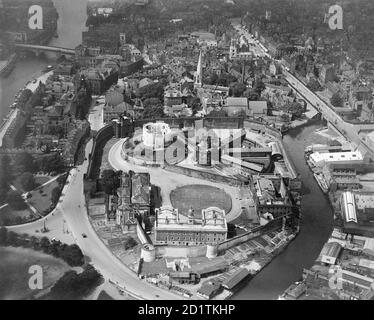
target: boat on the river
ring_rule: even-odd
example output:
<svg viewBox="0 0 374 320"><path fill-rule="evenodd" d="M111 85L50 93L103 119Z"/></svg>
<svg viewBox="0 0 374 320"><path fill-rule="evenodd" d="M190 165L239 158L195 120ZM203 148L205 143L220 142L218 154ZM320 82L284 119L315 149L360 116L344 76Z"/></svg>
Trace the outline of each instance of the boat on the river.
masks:
<svg viewBox="0 0 374 320"><path fill-rule="evenodd" d="M329 187L322 173L315 173L313 174L319 186L324 193L328 193Z"/></svg>

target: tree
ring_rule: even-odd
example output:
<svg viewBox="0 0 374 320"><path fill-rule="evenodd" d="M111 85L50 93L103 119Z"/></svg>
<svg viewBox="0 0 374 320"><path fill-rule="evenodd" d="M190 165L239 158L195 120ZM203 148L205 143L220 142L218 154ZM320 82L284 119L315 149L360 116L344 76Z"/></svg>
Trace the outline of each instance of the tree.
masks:
<svg viewBox="0 0 374 320"><path fill-rule="evenodd" d="M144 100L143 104L144 108L146 108L151 107L151 108L161 105L161 103L160 99L156 98L148 98Z"/></svg>
<svg viewBox="0 0 374 320"><path fill-rule="evenodd" d="M12 246L17 244L18 237L17 233L13 232L14 231L9 231L7 234L7 239L6 244Z"/></svg>
<svg viewBox="0 0 374 320"><path fill-rule="evenodd" d="M108 194L114 194L114 193L119 186L120 184L120 180L118 175L114 170L108 169L106 170L104 170L102 174L102 181L105 193Z"/></svg>
<svg viewBox="0 0 374 320"><path fill-rule="evenodd" d="M157 105L159 106L147 107L145 108L142 114L142 118L144 119L155 118L160 118L164 117L164 109L162 105Z"/></svg>
<svg viewBox="0 0 374 320"><path fill-rule="evenodd" d="M256 79L253 87L254 91L256 91L259 96L261 96L262 91L266 88L264 83L263 83L262 79L258 78L259 79Z"/></svg>
<svg viewBox="0 0 374 320"><path fill-rule="evenodd" d="M12 179L12 170L11 161L10 157L6 154L0 156L0 172L4 173L3 174L1 177L6 180L3 181L2 182L0 178L0 183L8 181Z"/></svg>
<svg viewBox="0 0 374 320"><path fill-rule="evenodd" d="M51 244L50 240L46 237L42 237L40 241L40 247L43 251L45 253L49 253Z"/></svg>
<svg viewBox="0 0 374 320"><path fill-rule="evenodd" d="M6 200L4 195L6 195L9 189L8 181L6 170L0 165L0 201Z"/></svg>
<svg viewBox="0 0 374 320"><path fill-rule="evenodd" d="M62 174L64 175L60 175L57 179L58 180L56 180L59 185L59 186L63 186L65 184L67 176L67 174Z"/></svg>
<svg viewBox="0 0 374 320"><path fill-rule="evenodd" d="M253 89L249 89L244 92L244 96L248 98L248 100L252 101L256 101L259 100L260 96L258 93L258 92Z"/></svg>
<svg viewBox="0 0 374 320"><path fill-rule="evenodd" d="M138 89L136 93L136 96L142 99L153 98L157 98L162 101L163 100L164 92L164 87L162 83L158 82L159 83L154 83L143 87Z"/></svg>
<svg viewBox="0 0 374 320"><path fill-rule="evenodd" d="M30 245L34 250L38 250L40 245L40 243L39 238L38 238L35 236L31 236L30 241Z"/></svg>
<svg viewBox="0 0 374 320"><path fill-rule="evenodd" d="M195 113L201 109L201 103L200 98L196 97L193 97L191 100L190 105L194 115L195 114L197 114Z"/></svg>
<svg viewBox="0 0 374 320"><path fill-rule="evenodd" d="M24 152L19 153L16 158L14 164L14 168L15 172L19 173L30 172L35 172L36 168L34 161L34 159L29 153L24 151Z"/></svg>
<svg viewBox="0 0 374 320"><path fill-rule="evenodd" d="M30 191L34 189L36 184L35 181L35 179L32 173L28 172L26 172L22 174L20 178L20 182L22 186L22 188L26 191Z"/></svg>
<svg viewBox="0 0 374 320"><path fill-rule="evenodd" d="M235 82L236 80L236 78L230 74L228 73L221 73L218 78L217 81L217 85L222 86L229 86L229 84Z"/></svg>
<svg viewBox="0 0 374 320"><path fill-rule="evenodd" d="M339 108L343 107L344 102L342 98L339 93L334 93L331 98L330 101L330 102L334 107Z"/></svg>
<svg viewBox="0 0 374 320"><path fill-rule="evenodd" d="M55 172L59 173L64 171L66 167L64 162L60 154L56 153L50 155L41 157L38 159L37 164L38 170L41 171L48 173Z"/></svg>
<svg viewBox="0 0 374 320"><path fill-rule="evenodd" d="M0 246L5 246L7 243L8 232L6 227L1 227L0 230Z"/></svg>
<svg viewBox="0 0 374 320"><path fill-rule="evenodd" d="M298 118L299 118L303 115L304 109L302 105L300 103L296 102L292 102L292 103L288 105L287 110L287 112L291 114L293 119Z"/></svg>
<svg viewBox="0 0 374 320"><path fill-rule="evenodd" d="M22 210L27 208L27 206L26 204L18 192L11 190L7 193L6 200L6 201L12 209L17 210Z"/></svg>
<svg viewBox="0 0 374 320"><path fill-rule="evenodd" d="M91 290L101 283L102 279L102 275L91 265L87 265L84 269L82 273L78 274L76 271L71 270L66 272L55 284L50 291L51 299L80 299L84 296L88 294Z"/></svg>
<svg viewBox="0 0 374 320"><path fill-rule="evenodd" d="M216 85L218 80L218 75L216 73L212 72L208 74L204 77L204 80L203 80L205 84L210 85Z"/></svg>
<svg viewBox="0 0 374 320"><path fill-rule="evenodd" d="M65 261L71 266L81 266L84 262L84 256L81 250L78 245L75 244L67 246L62 253L61 258Z"/></svg>
<svg viewBox="0 0 374 320"><path fill-rule="evenodd" d="M240 83L236 83L230 88L233 96L236 97L241 97L246 89L246 86L244 84Z"/></svg>
<svg viewBox="0 0 374 320"><path fill-rule="evenodd" d="M315 92L321 90L322 88L318 81L315 79L311 79L308 84L309 85L307 85L309 89Z"/></svg>
<svg viewBox="0 0 374 320"><path fill-rule="evenodd" d="M60 187L56 187L52 190L51 195L51 201L53 205L56 205L59 199L61 191Z"/></svg>

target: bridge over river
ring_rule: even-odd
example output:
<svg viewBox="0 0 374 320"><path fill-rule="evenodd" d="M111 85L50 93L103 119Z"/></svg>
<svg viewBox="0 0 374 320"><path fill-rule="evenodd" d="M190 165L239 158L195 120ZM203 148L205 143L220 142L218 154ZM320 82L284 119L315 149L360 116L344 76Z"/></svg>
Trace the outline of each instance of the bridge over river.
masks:
<svg viewBox="0 0 374 320"><path fill-rule="evenodd" d="M37 56L42 53L52 53L56 54L57 58L63 55L67 56L71 56L75 55L75 50L73 49L60 47L50 46L41 45L27 44L16 44L15 46L18 50L22 51L26 51L35 53Z"/></svg>

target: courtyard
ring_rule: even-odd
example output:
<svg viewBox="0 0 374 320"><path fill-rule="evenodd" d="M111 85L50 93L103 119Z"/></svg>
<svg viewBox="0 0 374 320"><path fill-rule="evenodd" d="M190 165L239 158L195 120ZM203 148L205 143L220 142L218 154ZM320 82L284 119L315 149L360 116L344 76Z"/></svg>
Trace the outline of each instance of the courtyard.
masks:
<svg viewBox="0 0 374 320"><path fill-rule="evenodd" d="M195 216L199 217L202 210L211 207L217 207L223 210L227 213L231 211L232 205L232 201L230 196L222 189L215 187L207 185L197 184L192 185L188 185L177 188L171 191L170 197L171 201L173 207L178 209L180 213L186 215L191 207L194 209Z"/></svg>

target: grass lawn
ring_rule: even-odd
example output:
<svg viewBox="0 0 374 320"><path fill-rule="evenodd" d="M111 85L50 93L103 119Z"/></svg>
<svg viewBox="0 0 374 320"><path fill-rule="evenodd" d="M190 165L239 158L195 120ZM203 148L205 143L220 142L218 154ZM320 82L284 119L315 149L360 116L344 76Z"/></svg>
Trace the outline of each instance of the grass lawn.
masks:
<svg viewBox="0 0 374 320"><path fill-rule="evenodd" d="M38 189L31 192L31 196L28 200L28 201L37 211L43 215L44 215L44 211L49 209L51 205L51 198L52 190L56 187L58 187L58 184L56 180L55 180L50 183Z"/></svg>
<svg viewBox="0 0 374 320"><path fill-rule="evenodd" d="M17 210L17 211L12 209L8 206L4 207L5 208L0 209L0 221L5 221L3 220L8 219L12 220L16 218L16 217L20 217L25 218L31 216L29 215L34 215L32 211L28 208L27 208L24 210Z"/></svg>
<svg viewBox="0 0 374 320"><path fill-rule="evenodd" d="M36 175L34 176L35 180L35 188L36 188L45 183L51 179L51 177L42 175ZM24 193L25 191L22 187L20 180L21 176L17 176L11 183L20 193Z"/></svg>
<svg viewBox="0 0 374 320"><path fill-rule="evenodd" d="M28 285L28 282L31 276L28 272L31 265L40 265L43 270L43 287L46 289L55 283L66 271L70 270L70 267L64 262L51 256L30 249L7 247L0 247L0 300L28 299L41 290L31 290Z"/></svg>
<svg viewBox="0 0 374 320"><path fill-rule="evenodd" d="M201 217L201 210L210 207L217 207L224 210L227 214L231 209L232 205L232 201L230 196L222 189L206 185L189 185L187 186L179 187L173 190L170 195L171 202L174 208L178 209L180 213L187 214L192 205L196 217Z"/></svg>

